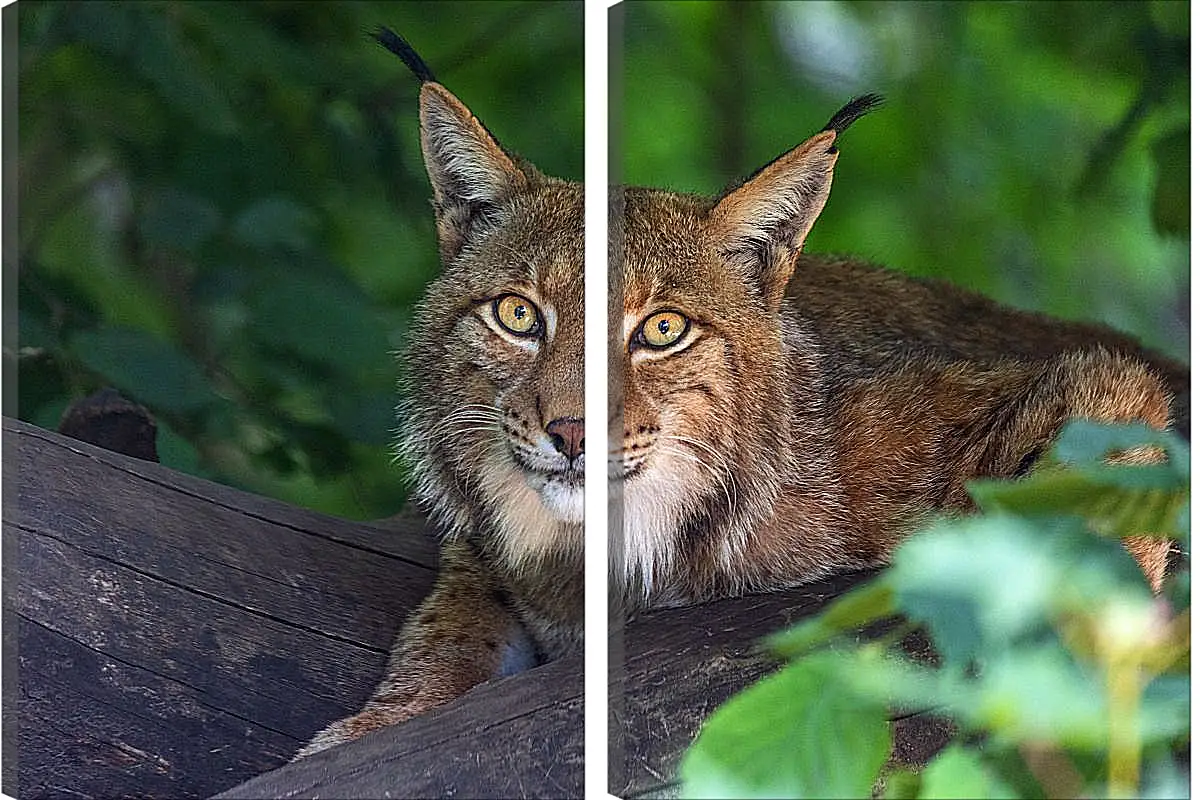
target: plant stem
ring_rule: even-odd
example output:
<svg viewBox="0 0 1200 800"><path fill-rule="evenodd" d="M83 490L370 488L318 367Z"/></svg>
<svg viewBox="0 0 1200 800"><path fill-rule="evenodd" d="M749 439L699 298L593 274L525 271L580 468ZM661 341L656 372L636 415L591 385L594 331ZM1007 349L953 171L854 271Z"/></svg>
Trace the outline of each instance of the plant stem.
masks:
<svg viewBox="0 0 1200 800"><path fill-rule="evenodd" d="M1139 661L1128 654L1119 652L1109 654L1106 665L1106 679L1109 704L1109 746L1108 797L1113 798L1129 798L1135 795L1139 783L1140 739L1138 728L1138 716L1140 701L1140 688Z"/></svg>

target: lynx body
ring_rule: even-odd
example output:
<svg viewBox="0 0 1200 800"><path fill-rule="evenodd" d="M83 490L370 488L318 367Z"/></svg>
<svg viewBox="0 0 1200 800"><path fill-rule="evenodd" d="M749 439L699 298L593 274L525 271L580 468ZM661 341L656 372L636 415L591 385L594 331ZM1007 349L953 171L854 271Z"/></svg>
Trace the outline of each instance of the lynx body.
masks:
<svg viewBox="0 0 1200 800"><path fill-rule="evenodd" d="M612 190L610 325L620 407L606 458L624 509L624 539L612 543L611 584L629 606L686 602L795 585L835 571L884 564L896 544L932 511L970 511L964 479L1022 474L1070 417L1169 424L1171 390L1186 390L1187 371L1111 331L1014 311L941 283L915 281L856 262L800 255L801 245L829 195L838 136L875 102L863 97L836 114L825 129L717 199L632 188ZM583 306L583 188L547 176L505 150L399 38L385 32L380 39L421 76L422 148L431 182L443 270L418 310L404 366L403 450L417 475L416 495L444 537L442 565L434 591L402 626L383 678L362 711L326 727L299 753L303 756L429 710L495 675L560 655L582 640ZM1127 542L1153 583L1165 569L1166 545L1152 539Z"/></svg>
<svg viewBox="0 0 1200 800"><path fill-rule="evenodd" d="M759 220L773 195L740 197L760 191L754 179L719 200L641 189L624 190L621 274L626 325L622 456L625 535L615 574L632 602L692 602L795 585L835 571L883 565L897 544L932 513L973 510L963 482L975 477L1014 477L1026 472L1072 416L1115 422L1139 420L1164 428L1172 417L1165 379L1185 389L1187 373L1112 331L1015 311L938 282L912 280L860 262L799 254L798 241L762 246L730 236L726 204L751 204ZM663 312L684 319L678 339L657 348L638 343L639 331ZM1165 569L1166 543L1128 541L1153 584ZM833 165L826 134L814 139ZM801 173L795 183L808 186L813 177ZM773 267L770 246L781 250Z"/></svg>

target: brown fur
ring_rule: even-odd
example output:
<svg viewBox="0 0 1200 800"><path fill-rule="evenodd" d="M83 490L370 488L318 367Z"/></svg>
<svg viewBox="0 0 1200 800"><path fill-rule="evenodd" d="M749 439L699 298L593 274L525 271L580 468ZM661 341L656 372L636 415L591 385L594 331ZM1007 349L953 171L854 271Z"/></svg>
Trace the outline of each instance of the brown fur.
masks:
<svg viewBox="0 0 1200 800"><path fill-rule="evenodd" d="M824 131L774 162L745 183L716 200L646 189L623 190L623 228L616 237L623 256L609 283L623 286L626 351L631 365L624 371L623 496L626 526L618 575L631 602L691 601L799 584L838 570L882 565L899 542L933 512L970 511L965 480L1022 475L1073 416L1112 422L1140 420L1163 429L1171 420L1171 389L1187 393L1188 371L1112 331L1009 309L943 283L909 279L859 262L802 255L798 250L826 198L836 157L833 131ZM635 333L642 321L663 310L681 313L693 322L675 348L639 348ZM1127 542L1155 588L1161 584L1168 544L1141 537ZM1187 421L1186 393L1175 409Z"/></svg>
<svg viewBox="0 0 1200 800"><path fill-rule="evenodd" d="M624 508L624 538L613 543L610 580L628 606L695 601L804 583L837 570L881 565L904 537L933 511L970 511L964 479L1022 474L1070 417L1169 425L1171 388L1186 387L1187 371L1111 331L1010 310L944 284L909 279L857 262L800 255L799 250L829 194L837 153L833 143L850 118L778 158L742 185L716 200L637 188L613 190L611 336L613 390L622 407L608 461ZM440 85L427 81L421 92L422 144L433 190L443 268L418 311L405 366L404 452L417 476L417 498L430 510L444 537L443 567L435 590L401 630L382 681L362 711L321 731L299 755L306 755L433 708L496 674L515 643L539 661L578 646L582 636L582 454L583 380L582 187L547 177L502 149L462 104ZM537 336L516 335L501 323L494 301L514 293L537 307L541 328ZM662 312L688 319L682 338L660 350L647 344L640 326ZM1129 542L1152 582L1161 580L1166 550L1156 539Z"/></svg>

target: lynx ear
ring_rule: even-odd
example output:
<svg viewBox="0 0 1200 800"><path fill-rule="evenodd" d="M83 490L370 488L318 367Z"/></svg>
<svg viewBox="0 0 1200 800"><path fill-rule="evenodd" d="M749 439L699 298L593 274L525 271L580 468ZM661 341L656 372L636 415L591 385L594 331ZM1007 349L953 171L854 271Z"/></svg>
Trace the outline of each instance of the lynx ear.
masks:
<svg viewBox="0 0 1200 800"><path fill-rule="evenodd" d="M710 213L710 226L722 250L750 275L758 278L770 307L778 307L794 268L795 259L829 195L834 167L838 154L834 141L854 120L879 104L882 99L875 95L865 95L854 100L838 111L822 131L761 169L739 186L724 194Z"/></svg>
<svg viewBox="0 0 1200 800"><path fill-rule="evenodd" d="M514 193L529 186L530 175L501 147L487 130L455 96L438 83L424 82L420 94L421 143L426 167L432 185L439 241L444 262L458 254L473 226L486 218L489 212Z"/></svg>

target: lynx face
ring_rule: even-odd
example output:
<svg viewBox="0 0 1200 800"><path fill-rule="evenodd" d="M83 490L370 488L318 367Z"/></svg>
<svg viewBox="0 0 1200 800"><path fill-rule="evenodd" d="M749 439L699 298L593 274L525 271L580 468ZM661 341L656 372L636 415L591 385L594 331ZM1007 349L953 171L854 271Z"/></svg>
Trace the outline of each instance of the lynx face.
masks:
<svg viewBox="0 0 1200 800"><path fill-rule="evenodd" d="M583 471L583 234L581 186L543 176L533 167L509 157L456 99L435 83L422 88L422 141L434 191L443 264L443 274L432 284L416 314L410 348L402 365L407 383L402 410L407 434L400 448L413 464L419 498L440 518L450 536L481 531L514 568L555 553L576 552L582 547Z"/></svg>
<svg viewBox="0 0 1200 800"><path fill-rule="evenodd" d="M446 520L456 527L487 521L499 529L509 554L520 559L560 547L577 547L583 507L582 375L582 227L575 187L559 183L545 186L497 216L495 229L479 237L433 284L417 318L408 372L415 385L419 375L422 392L408 392L408 417L414 424L405 449L429 470L419 489L437 507L470 509ZM551 218L520 213L524 201L556 209ZM467 502L445 506L451 498Z"/></svg>
<svg viewBox="0 0 1200 800"><path fill-rule="evenodd" d="M625 539L614 548L614 571L632 586L651 594L673 570L690 527L724 525L734 517L755 516L772 489L752 474L790 436L786 424L781 431L768 417L786 401L777 377L781 348L781 324L753 279L729 264L708 233L710 202L644 190L625 190L622 286L623 434L612 468L620 476L625 527Z"/></svg>
<svg viewBox="0 0 1200 800"><path fill-rule="evenodd" d="M682 569L716 583L733 573L756 531L774 514L784 475L795 474L797 459L821 462L824 443L805 443L820 428L804 421L818 415L819 372L807 334L780 308L798 249L826 199L836 153L832 146L836 131L827 129L763 169L748 182L715 200L644 189L623 190L623 227L615 237L617 279L622 290L623 432L611 471L619 473L624 515L624 539L613 547L613 570L629 594L670 600L672 581Z"/></svg>

